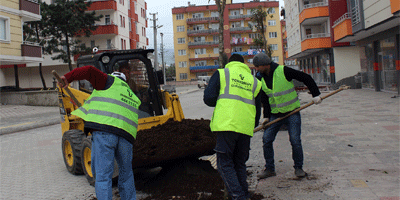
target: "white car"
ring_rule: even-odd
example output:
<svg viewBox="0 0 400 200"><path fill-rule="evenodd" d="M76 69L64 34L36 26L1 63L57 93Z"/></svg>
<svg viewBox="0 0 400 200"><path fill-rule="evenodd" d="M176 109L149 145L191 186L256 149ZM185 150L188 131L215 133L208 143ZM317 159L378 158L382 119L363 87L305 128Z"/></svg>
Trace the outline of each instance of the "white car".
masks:
<svg viewBox="0 0 400 200"><path fill-rule="evenodd" d="M198 87L200 88L204 87L205 89L208 85L209 81L211 77L212 76L198 76Z"/></svg>

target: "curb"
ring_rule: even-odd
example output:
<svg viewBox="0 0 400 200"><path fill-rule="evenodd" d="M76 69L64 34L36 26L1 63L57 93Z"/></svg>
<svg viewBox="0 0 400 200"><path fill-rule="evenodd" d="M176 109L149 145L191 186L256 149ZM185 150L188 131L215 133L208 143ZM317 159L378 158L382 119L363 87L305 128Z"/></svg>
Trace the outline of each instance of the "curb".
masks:
<svg viewBox="0 0 400 200"><path fill-rule="evenodd" d="M190 90L183 92L178 93L180 94L185 94L194 92L199 90L201 89L192 89L194 90Z"/></svg>
<svg viewBox="0 0 400 200"><path fill-rule="evenodd" d="M61 123L60 122L60 118L58 117L54 118L50 118L49 120L45 121L35 121L29 124L23 125L11 127L0 129L0 135L10 134L13 133L28 130L41 127L48 126Z"/></svg>

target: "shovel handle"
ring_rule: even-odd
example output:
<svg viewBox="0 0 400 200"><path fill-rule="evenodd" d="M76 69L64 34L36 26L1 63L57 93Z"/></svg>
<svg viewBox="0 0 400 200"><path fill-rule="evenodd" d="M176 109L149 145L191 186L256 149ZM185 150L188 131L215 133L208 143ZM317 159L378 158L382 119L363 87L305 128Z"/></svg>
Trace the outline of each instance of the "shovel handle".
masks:
<svg viewBox="0 0 400 200"><path fill-rule="evenodd" d="M69 89L68 87L66 88L60 88L63 89L68 93L71 98L72 98L73 102L74 103L79 107L81 107L81 104L80 103L72 93ZM52 73L60 83L64 84L63 80L60 77L54 69L52 72Z"/></svg>
<svg viewBox="0 0 400 200"><path fill-rule="evenodd" d="M305 105L301 106L301 107L296 109L283 117L279 118L276 119L264 125L261 125L255 128L254 131L255 132L256 132L275 123L292 115L314 104L315 103L311 101ZM345 89L351 88L348 86L341 86L340 88L320 98L322 99L326 99L326 98L335 94Z"/></svg>

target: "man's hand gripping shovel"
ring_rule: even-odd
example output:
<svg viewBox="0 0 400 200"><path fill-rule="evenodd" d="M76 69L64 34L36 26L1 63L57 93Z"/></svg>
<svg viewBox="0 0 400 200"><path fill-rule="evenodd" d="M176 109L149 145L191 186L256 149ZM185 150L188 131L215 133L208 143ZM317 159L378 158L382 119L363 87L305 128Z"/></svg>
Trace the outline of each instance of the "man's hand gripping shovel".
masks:
<svg viewBox="0 0 400 200"><path fill-rule="evenodd" d="M81 104L80 103L72 93L69 89L68 87L60 87L60 88L65 90L71 98L72 99L72 103L76 106L81 107ZM52 74L55 76L59 83L65 84L64 83L64 82L60 77L54 69L52 72Z"/></svg>
<svg viewBox="0 0 400 200"><path fill-rule="evenodd" d="M292 115L314 104L314 103L312 100L311 102L305 105L304 105L297 109L284 116L285 117L278 118L272 121L265 124L263 124L259 126L254 129L254 132L256 132L260 130L264 129L275 123ZM322 100L339 92L343 90L348 89L351 87L349 86L345 86L343 85L338 89L320 98L322 99Z"/></svg>

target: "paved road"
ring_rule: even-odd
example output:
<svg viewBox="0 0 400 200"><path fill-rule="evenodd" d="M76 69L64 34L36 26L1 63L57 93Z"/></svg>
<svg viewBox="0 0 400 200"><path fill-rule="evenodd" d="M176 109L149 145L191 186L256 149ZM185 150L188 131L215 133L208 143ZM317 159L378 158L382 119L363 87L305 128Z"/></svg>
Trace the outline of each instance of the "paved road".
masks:
<svg viewBox="0 0 400 200"><path fill-rule="evenodd" d="M257 132L252 139L250 157L248 163L250 188L264 195L265 199L336 199L345 200L350 199L385 200L400 199L400 180L399 175L400 167L399 160L400 110L399 98L391 98L395 94L365 90L347 90L326 99L319 105L314 105L302 111L302 138L305 157L304 169L309 173L309 177L301 180L295 178L293 174L290 146L286 130L279 132L275 144L275 155L277 176L260 181L256 180L256 175L262 170L264 163L262 152L262 132ZM88 184L84 176L76 176L69 174L65 168L61 151L61 126L57 124L8 134L0 135L0 199L92 199L94 195L94 188ZM199 89L194 86L177 87L184 113L186 118L197 119L201 118L210 119L213 110L202 103L202 93L204 89ZM7 126L15 119L21 120L25 123L42 120L51 115L58 119L58 111L52 110L46 113L42 107L34 111L20 106L8 110L1 106L0 118L1 116L0 128ZM301 103L309 102L311 98L308 93L300 93ZM138 199L145 197L143 193L138 192Z"/></svg>

